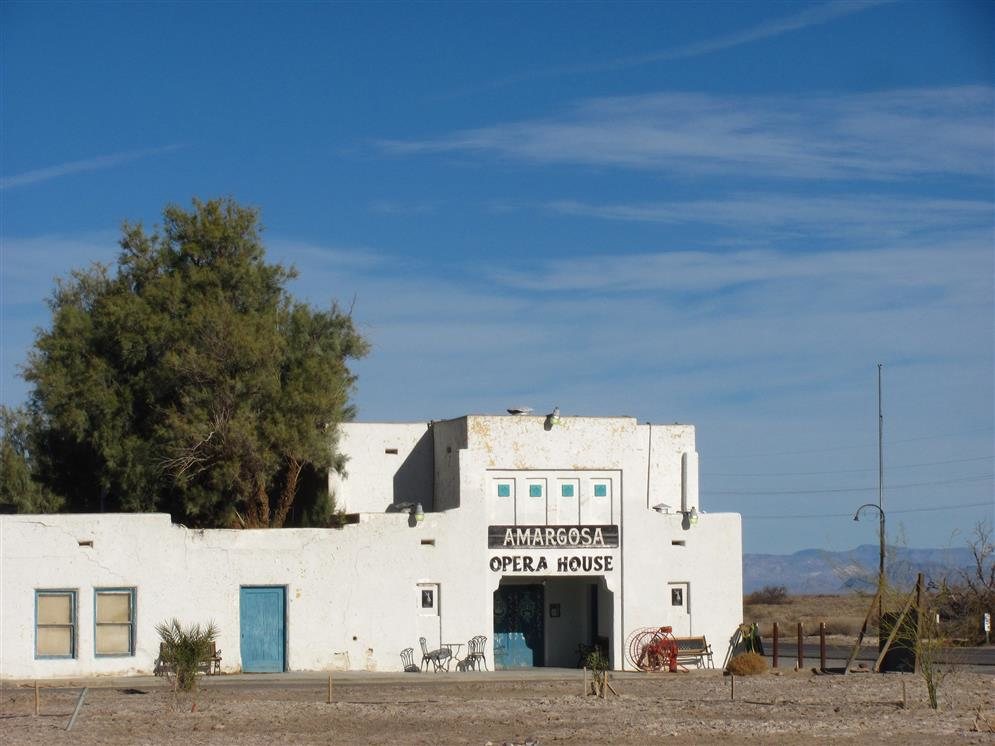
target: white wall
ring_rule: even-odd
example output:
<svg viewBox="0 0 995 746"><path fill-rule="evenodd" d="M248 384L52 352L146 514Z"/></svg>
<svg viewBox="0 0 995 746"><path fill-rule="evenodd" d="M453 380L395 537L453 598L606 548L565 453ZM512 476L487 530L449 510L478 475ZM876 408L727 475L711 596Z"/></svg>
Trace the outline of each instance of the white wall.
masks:
<svg viewBox="0 0 995 746"><path fill-rule="evenodd" d="M0 517L1 584L4 621L0 642L0 676L8 678L151 672L159 647L154 625L175 616L184 622L217 622L225 671L239 671L239 586L278 585L287 588L287 668L291 670L352 669L400 670L400 649L418 646L419 630L429 630L429 646L486 634L488 663L492 663L493 594L503 578L526 580L602 576L609 592L600 594L601 634L611 634L614 666L622 667L624 639L637 627L685 624L692 633L707 635L719 658L742 617L741 523L738 514L701 514L697 525L688 525L679 514L661 515L650 508L661 501L679 509L683 493L689 505L698 506L696 451L692 426L639 426L633 418L566 418L548 431L542 417L471 416L437 424L344 424L339 448L350 457L347 477L330 480L342 507L361 514L359 523L339 529L191 530L170 523L166 515L61 515ZM605 548L488 548L489 524L575 524L561 513L558 483L576 479L580 522L619 525L621 546ZM132 658L96 658L93 653L93 588L136 587L137 645ZM77 658L36 660L34 656L34 591L48 588L77 589ZM514 482L519 500L530 479L546 479L547 495L533 513L508 512L493 489L497 476ZM440 617L426 621L417 604L419 584L439 584ZM690 615L678 619L670 605L669 582L688 582ZM416 524L407 513L384 513L388 506L401 500L422 501L426 520ZM561 559L596 557L611 562L610 571L559 567ZM591 508L590 486L599 478L610 485L607 513ZM503 557L531 558L534 569L503 567ZM558 641L546 645L559 661L569 656ZM690 465L682 483L682 460ZM548 569L535 572L540 557ZM573 608L577 598L559 600Z"/></svg>
<svg viewBox="0 0 995 746"><path fill-rule="evenodd" d="M335 496L337 507L349 513L372 512L384 512L392 503L421 502L425 510L433 510L434 474L433 437L428 423L349 423L339 428L339 453L347 455L346 478L332 472L329 476L329 490Z"/></svg>

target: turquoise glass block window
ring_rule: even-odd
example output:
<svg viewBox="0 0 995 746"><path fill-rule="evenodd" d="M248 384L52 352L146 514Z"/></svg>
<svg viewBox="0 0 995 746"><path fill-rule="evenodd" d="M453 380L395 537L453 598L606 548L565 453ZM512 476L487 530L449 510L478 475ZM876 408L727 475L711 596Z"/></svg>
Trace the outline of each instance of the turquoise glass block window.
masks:
<svg viewBox="0 0 995 746"><path fill-rule="evenodd" d="M541 484L531 484L529 487L529 493L530 497L543 497L543 490Z"/></svg>
<svg viewBox="0 0 995 746"><path fill-rule="evenodd" d="M574 497L574 485L570 484L561 484L561 497Z"/></svg>
<svg viewBox="0 0 995 746"><path fill-rule="evenodd" d="M511 485L507 483L500 483L497 487L497 493L498 497L511 497Z"/></svg>
<svg viewBox="0 0 995 746"><path fill-rule="evenodd" d="M603 484L594 484L594 497L607 497L607 485L602 483Z"/></svg>

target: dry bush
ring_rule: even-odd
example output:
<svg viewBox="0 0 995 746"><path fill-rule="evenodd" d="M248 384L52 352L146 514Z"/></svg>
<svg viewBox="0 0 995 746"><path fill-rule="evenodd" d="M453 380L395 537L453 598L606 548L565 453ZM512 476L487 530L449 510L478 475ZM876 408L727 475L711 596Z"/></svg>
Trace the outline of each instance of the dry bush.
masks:
<svg viewBox="0 0 995 746"><path fill-rule="evenodd" d="M727 673L742 676L753 675L764 673L768 667L766 660L763 656L753 652L748 652L734 656L729 662L726 669Z"/></svg>
<svg viewBox="0 0 995 746"><path fill-rule="evenodd" d="M766 586L759 590L747 595L744 600L745 604L750 605L780 605L790 603L790 601L785 586Z"/></svg>

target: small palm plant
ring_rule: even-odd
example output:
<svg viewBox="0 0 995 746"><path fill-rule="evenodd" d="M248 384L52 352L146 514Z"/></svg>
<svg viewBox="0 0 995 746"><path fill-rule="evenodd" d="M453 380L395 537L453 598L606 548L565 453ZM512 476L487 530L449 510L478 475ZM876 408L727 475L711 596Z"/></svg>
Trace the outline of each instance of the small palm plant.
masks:
<svg viewBox="0 0 995 746"><path fill-rule="evenodd" d="M168 622L158 624L155 628L163 643L161 653L162 662L171 668L176 678L175 685L179 690L188 691L195 689L198 670L211 655L211 646L218 636L218 629L212 621L205 628L197 623L184 629L176 618Z"/></svg>

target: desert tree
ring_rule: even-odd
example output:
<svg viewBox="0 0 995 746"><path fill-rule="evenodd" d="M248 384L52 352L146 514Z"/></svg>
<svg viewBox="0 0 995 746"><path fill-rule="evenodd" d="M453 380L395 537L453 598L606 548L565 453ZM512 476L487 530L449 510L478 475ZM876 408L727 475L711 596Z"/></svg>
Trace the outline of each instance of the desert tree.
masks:
<svg viewBox="0 0 995 746"><path fill-rule="evenodd" d="M34 441L37 429L32 413L25 408L11 408L0 404L0 509L5 512L34 513L54 512L61 507L63 501L49 491L36 479L35 448Z"/></svg>
<svg viewBox="0 0 995 746"><path fill-rule="evenodd" d="M325 311L294 300L286 288L296 271L266 261L258 212L227 199L194 202L190 211L174 205L164 209L162 227L149 233L141 224L124 224L116 266L95 265L58 282L50 301L52 325L39 333L24 375L33 385L31 405L40 414L38 472L49 489L65 497L70 510L165 511L192 527L281 527L298 494L299 476L304 467L323 468L337 465L334 449L337 424L353 416L349 400L355 381L347 362L365 354L367 346L349 316L332 303Z"/></svg>

